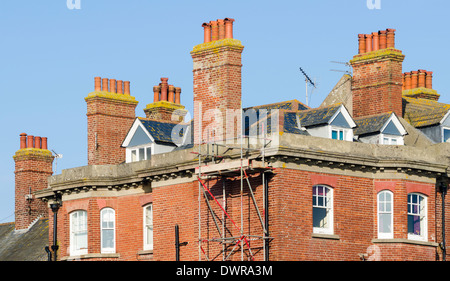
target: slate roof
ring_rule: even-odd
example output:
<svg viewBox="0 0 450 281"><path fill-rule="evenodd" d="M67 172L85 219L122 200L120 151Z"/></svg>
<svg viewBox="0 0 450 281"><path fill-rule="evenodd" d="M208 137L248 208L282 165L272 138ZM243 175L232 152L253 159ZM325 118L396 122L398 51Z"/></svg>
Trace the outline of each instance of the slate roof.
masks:
<svg viewBox="0 0 450 281"><path fill-rule="evenodd" d="M403 118L416 128L430 126L438 124L450 109L450 104L440 103L436 101L420 98L410 98L404 96L403 98L404 114Z"/></svg>
<svg viewBox="0 0 450 281"><path fill-rule="evenodd" d="M39 219L31 228L26 231L15 231L15 222L0 224L0 261L47 261L47 254L44 247L49 245L48 226L48 219Z"/></svg>
<svg viewBox="0 0 450 281"><path fill-rule="evenodd" d="M143 124L146 129L152 136L157 143L174 144L174 141L181 140L183 137L189 124L181 124L169 122L165 122L140 118L141 123ZM184 127L182 130L173 130L176 125ZM178 132L180 134L175 134Z"/></svg>
<svg viewBox="0 0 450 281"><path fill-rule="evenodd" d="M337 111L340 108L341 104L336 104L329 106L325 107L321 107L314 109L305 110L297 112L297 115L299 119L301 127L307 127L320 125L329 123L330 120Z"/></svg>
<svg viewBox="0 0 450 281"><path fill-rule="evenodd" d="M280 102L269 104L256 106L245 108L244 111L248 109L256 109L254 110L263 109L268 109L266 110L273 109L296 110L306 110L310 108L297 100L295 99L293 100L292 100Z"/></svg>
<svg viewBox="0 0 450 281"><path fill-rule="evenodd" d="M385 113L377 115L355 118L354 121L355 122L357 126L354 130L354 135L360 135L376 133L380 132L382 128L387 121L390 117L392 113L393 112L387 112L389 113Z"/></svg>

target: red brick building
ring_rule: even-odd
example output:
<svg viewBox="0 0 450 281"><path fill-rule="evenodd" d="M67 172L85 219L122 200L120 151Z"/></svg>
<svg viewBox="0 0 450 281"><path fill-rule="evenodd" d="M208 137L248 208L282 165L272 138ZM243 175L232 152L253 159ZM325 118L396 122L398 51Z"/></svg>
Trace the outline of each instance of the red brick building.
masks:
<svg viewBox="0 0 450 281"><path fill-rule="evenodd" d="M59 260L264 260L443 260L447 258L445 238L449 233L450 206L445 196L448 180L450 145L444 141L433 142L426 134L436 123L445 124L449 107L438 102L438 95L431 88L431 73L416 77L417 85L411 85L411 76L402 73L403 53L395 47L394 29L359 36L359 51L351 61L353 76L343 76L343 91L332 91L320 108L310 108L295 100L242 109L241 75L243 44L233 37L233 18L204 23L204 42L193 48L194 118L189 122L182 122L186 112L180 101L181 89L169 84L166 77L154 89L154 101L145 108L146 117L136 117L134 112L137 102L131 94L129 82L95 78L94 91L86 96L88 128L88 165L65 170L48 178L48 182L21 174L22 168L16 168L16 189L23 192L29 182L42 181L34 196L49 204L58 204L57 222L51 209L40 212L49 218L49 245L53 244L55 225ZM51 175L45 165L53 160L46 147L40 146L37 168L41 177ZM24 156L30 148L22 145L15 157L17 167L35 163ZM429 121L432 112L437 123ZM424 117L430 123L422 127Z"/></svg>

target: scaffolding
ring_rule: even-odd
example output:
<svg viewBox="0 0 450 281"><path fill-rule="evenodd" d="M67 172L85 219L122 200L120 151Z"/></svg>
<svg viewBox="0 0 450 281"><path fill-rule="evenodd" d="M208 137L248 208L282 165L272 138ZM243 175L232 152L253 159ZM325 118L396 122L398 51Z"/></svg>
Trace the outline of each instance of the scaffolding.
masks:
<svg viewBox="0 0 450 281"><path fill-rule="evenodd" d="M208 261L218 259L219 254L211 258L203 246L206 243L216 242L222 245L221 253L223 262L227 260L240 249L241 255L240 259L244 261L244 251L247 251L247 258L254 261L254 254L250 245L251 241L258 240L263 240L263 252L264 260L268 260L268 245L273 238L269 236L268 225L268 190L266 174L273 170L267 165L265 157L265 149L271 140L267 138L264 128L261 128L262 136L254 136L246 135L241 131L238 137L234 139L233 145L227 144L228 138L216 143L214 136L212 141L209 140L209 133L206 141L201 139L201 133L199 133L198 152L192 152L198 155L198 166L195 171L198 182L198 252L199 262L203 257ZM244 214L243 205L245 184L248 188L248 195L251 199L262 230L262 235L252 235L244 233ZM227 211L226 182L228 178L240 179L240 223L233 219ZM202 238L202 203L203 199L217 231L219 237L207 238ZM262 182L263 215L258 205L249 178L249 174L260 174ZM217 179L222 182L222 204L208 187L207 182L212 179ZM239 150L239 159L227 161L226 152ZM228 220L232 222L230 226L235 228L239 235L227 236ZM256 138L263 141L261 147L250 147L250 138ZM210 201L218 206L222 215L220 219L213 210ZM257 156L250 160L250 152L256 152ZM201 132L201 119L199 119L199 132ZM221 146L224 153L218 153ZM202 151L202 146L206 146L206 151ZM248 146L244 148L244 140ZM242 108L241 110L241 125L242 123ZM238 146L235 145L238 140ZM250 208L248 212L250 217Z"/></svg>

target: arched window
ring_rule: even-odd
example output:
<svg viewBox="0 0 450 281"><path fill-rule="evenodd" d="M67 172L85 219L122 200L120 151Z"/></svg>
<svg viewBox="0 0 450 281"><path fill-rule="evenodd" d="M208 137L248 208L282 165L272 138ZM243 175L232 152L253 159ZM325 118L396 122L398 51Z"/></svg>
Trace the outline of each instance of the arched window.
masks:
<svg viewBox="0 0 450 281"><path fill-rule="evenodd" d="M333 189L327 186L323 185L314 185L313 188L313 233L333 234Z"/></svg>
<svg viewBox="0 0 450 281"><path fill-rule="evenodd" d="M149 204L144 207L144 250L153 250L153 209L152 204Z"/></svg>
<svg viewBox="0 0 450 281"><path fill-rule="evenodd" d="M101 253L115 253L115 211L111 208L105 208L101 210L100 219L101 217Z"/></svg>
<svg viewBox="0 0 450 281"><path fill-rule="evenodd" d="M80 255L88 253L88 246L87 217L87 212L83 210L78 210L70 213L70 255Z"/></svg>
<svg viewBox="0 0 450 281"><path fill-rule="evenodd" d="M427 197L421 194L417 193L409 193L408 196L408 239L416 240L427 241Z"/></svg>
<svg viewBox="0 0 450 281"><path fill-rule="evenodd" d="M388 190L384 190L379 192L377 197L378 209L378 239L393 239L393 193Z"/></svg>

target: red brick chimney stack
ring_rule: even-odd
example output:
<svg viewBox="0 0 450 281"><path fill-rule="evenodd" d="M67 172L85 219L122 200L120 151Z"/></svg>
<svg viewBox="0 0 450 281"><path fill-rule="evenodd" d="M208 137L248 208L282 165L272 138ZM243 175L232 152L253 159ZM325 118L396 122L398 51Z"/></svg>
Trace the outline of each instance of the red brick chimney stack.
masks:
<svg viewBox="0 0 450 281"><path fill-rule="evenodd" d="M153 90L153 103L147 105L144 111L146 115L146 118L165 121L180 122L184 121L184 117L187 113L184 106L180 102L181 88L177 87L168 83L168 78L162 77L160 83L152 88Z"/></svg>
<svg viewBox="0 0 450 281"><path fill-rule="evenodd" d="M353 68L352 94L353 96L353 117L358 117L383 113L388 112L394 112L399 116L403 116L402 99L403 82L402 67L404 56L400 50L395 49L395 29L388 29L368 34L358 34L358 55L355 55L350 62Z"/></svg>
<svg viewBox="0 0 450 281"><path fill-rule="evenodd" d="M240 135L241 125L236 118L231 116L231 112L240 116L241 102L241 54L244 48L239 40L233 39L233 19L225 18L201 24L204 29L204 38L203 43L195 46L191 52L193 60L194 104L194 142L198 143L200 138L206 141L208 139L212 142L212 138L206 136L207 132L214 136L215 140L232 139Z"/></svg>
<svg viewBox="0 0 450 281"><path fill-rule="evenodd" d="M15 164L15 226L16 230L26 229L31 226L33 222L40 217L48 218L48 209L46 203L40 200L35 199L33 195L36 191L47 188L48 183L47 178L53 174L52 165L54 158L52 154L47 148L47 138L43 137L28 135L23 132L20 136L20 147L13 157Z"/></svg>
<svg viewBox="0 0 450 281"><path fill-rule="evenodd" d="M120 147L125 137L135 118L135 108L138 102L130 94L130 82L120 80L97 77L94 77L95 83L94 92L89 93L85 100L87 104L88 140L88 165L118 164L125 161L125 148Z"/></svg>
<svg viewBox="0 0 450 281"><path fill-rule="evenodd" d="M436 91L432 89L432 78L433 72L424 70L425 69L418 69L420 70L407 72L403 73L404 86L402 94L406 97L421 98L438 101L440 95Z"/></svg>

